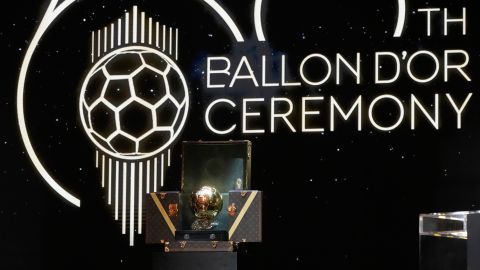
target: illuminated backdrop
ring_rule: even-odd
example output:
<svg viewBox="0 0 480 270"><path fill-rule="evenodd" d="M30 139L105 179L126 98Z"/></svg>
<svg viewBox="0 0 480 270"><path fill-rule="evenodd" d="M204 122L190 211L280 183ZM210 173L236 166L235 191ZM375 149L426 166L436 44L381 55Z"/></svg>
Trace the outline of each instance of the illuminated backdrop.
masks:
<svg viewBox="0 0 480 270"><path fill-rule="evenodd" d="M146 183L158 184L158 188L177 189L180 181L180 141L246 139L253 142L252 180L254 189L264 190L266 211L263 244L247 246L241 250L240 266L259 265L309 269L313 266L328 266L340 269L413 269L417 268L418 214L425 212L479 209L477 156L478 120L477 76L479 51L475 39L478 4L465 1L404 2L400 1L297 1L293 4L275 1L214 1L85 1L73 2L58 14L45 3L21 2L2 19L2 45L8 69L2 82L2 170L0 218L3 227L1 252L8 258L4 263L9 268L25 268L40 265L47 269L84 268L98 265L128 269L149 264L150 247L143 246L141 236L135 237L135 247L131 248L132 237L123 237L126 227L115 223L115 197L109 192L109 171L116 167L130 179L149 179L141 188L132 184L134 190L146 189ZM116 146L104 147L90 136L96 129L81 114L84 85L101 64L103 53L125 54L110 38L118 42L118 24L125 28L126 14L134 14L133 5L138 5L139 32L130 37L149 47L163 48L157 57L175 60L177 74L183 74L189 98L184 126L177 139L148 159L116 165ZM41 22L46 10L59 17L47 29ZM38 28L45 31L38 46L31 45ZM150 66L143 55L148 48L133 52L143 59L142 68ZM168 168L166 174L150 173L156 166ZM142 137L132 135L136 154ZM159 105L145 102L144 107L157 111ZM121 126L108 136L125 135ZM21 69L25 56L31 56L30 62ZM119 106L113 110L121 124ZM141 102L142 98L132 97L131 102ZM88 110L95 110L95 106L85 103ZM323 221L312 223L312 215ZM307 248L307 244L315 243L316 249ZM132 91L136 90L132 74Z"/></svg>

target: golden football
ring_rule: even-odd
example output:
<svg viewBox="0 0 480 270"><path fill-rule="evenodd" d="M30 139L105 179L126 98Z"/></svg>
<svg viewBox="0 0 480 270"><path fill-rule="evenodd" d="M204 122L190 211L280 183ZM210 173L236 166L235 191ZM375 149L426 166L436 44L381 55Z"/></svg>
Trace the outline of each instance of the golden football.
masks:
<svg viewBox="0 0 480 270"><path fill-rule="evenodd" d="M191 207L197 219L201 219L210 220L214 219L221 210L223 206L223 200L221 194L213 187L208 186L204 186L195 192L192 193L191 198Z"/></svg>

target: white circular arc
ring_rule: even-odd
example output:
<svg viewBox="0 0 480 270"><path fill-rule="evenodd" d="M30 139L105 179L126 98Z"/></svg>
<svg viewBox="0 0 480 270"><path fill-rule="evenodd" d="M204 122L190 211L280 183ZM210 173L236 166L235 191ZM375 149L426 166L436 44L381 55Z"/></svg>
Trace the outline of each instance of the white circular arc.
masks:
<svg viewBox="0 0 480 270"><path fill-rule="evenodd" d="M202 0L206 3L220 16L229 28L233 34L237 42L244 42L244 39L239 29L235 23L230 15L214 0Z"/></svg>
<svg viewBox="0 0 480 270"><path fill-rule="evenodd" d="M406 16L406 0L398 0L398 10L397 23L396 28L394 33L394 37L401 37L404 28Z"/></svg>
<svg viewBox="0 0 480 270"><path fill-rule="evenodd" d="M24 111L24 91L27 72L34 52L40 40L45 32L54 20L70 5L76 1L74 0L64 0L57 8L58 0L52 0L49 5L43 18L33 38L28 47L21 67L17 89L17 114L19 127L21 136L27 152L34 165L43 178L51 188L66 200L75 206L80 207L81 203L79 199L59 185L48 172L43 165L36 154L29 137L26 125Z"/></svg>
<svg viewBox="0 0 480 270"><path fill-rule="evenodd" d="M260 42L262 42L266 41L266 40L263 29L262 22L262 0L255 0L254 11L254 24L257 37Z"/></svg>

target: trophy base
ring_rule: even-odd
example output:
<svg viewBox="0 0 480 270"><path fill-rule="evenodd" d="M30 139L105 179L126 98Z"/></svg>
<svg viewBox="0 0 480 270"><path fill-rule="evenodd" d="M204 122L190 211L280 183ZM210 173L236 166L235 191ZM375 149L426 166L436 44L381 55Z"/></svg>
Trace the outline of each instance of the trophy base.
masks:
<svg viewBox="0 0 480 270"><path fill-rule="evenodd" d="M191 228L192 230L197 231L210 230L217 226L219 224L211 221L212 220L202 219L197 219L192 223Z"/></svg>
<svg viewBox="0 0 480 270"><path fill-rule="evenodd" d="M152 270L196 270L200 269L219 270L237 270L237 252L184 252L174 253L154 252L152 255Z"/></svg>
<svg viewBox="0 0 480 270"><path fill-rule="evenodd" d="M180 241L228 241L228 232L226 231L218 230L220 231L214 230L201 231L195 230L179 230L175 232L175 240Z"/></svg>

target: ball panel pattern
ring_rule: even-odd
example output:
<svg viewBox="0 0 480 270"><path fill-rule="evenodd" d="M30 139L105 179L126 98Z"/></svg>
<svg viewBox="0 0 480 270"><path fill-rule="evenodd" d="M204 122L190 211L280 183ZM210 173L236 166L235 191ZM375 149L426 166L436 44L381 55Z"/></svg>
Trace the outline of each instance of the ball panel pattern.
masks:
<svg viewBox="0 0 480 270"><path fill-rule="evenodd" d="M87 105L91 106L93 102L94 102L100 98L101 94L107 80L102 70L98 70L91 76L86 86L85 92L84 95L84 99Z"/></svg>
<svg viewBox="0 0 480 270"><path fill-rule="evenodd" d="M140 137L154 128L154 124L152 118L152 109L147 107L135 101L130 103L127 107L120 111L120 126L121 130L128 134L129 134L136 138Z"/></svg>
<svg viewBox="0 0 480 270"><path fill-rule="evenodd" d="M127 52L122 54L121 53L121 57L116 56L109 60L105 66L108 74L113 75L120 75L118 76L128 75L132 73L143 65L143 63L138 53Z"/></svg>
<svg viewBox="0 0 480 270"><path fill-rule="evenodd" d="M104 102L100 102L99 104L95 106L91 112L91 116L92 128L96 133L104 139L108 138L116 129L115 120L115 112L110 108Z"/></svg>
<svg viewBox="0 0 480 270"><path fill-rule="evenodd" d="M162 53L151 48L139 46L132 46L118 49L110 53L96 63L87 76L83 84L80 99L80 113L83 126L92 141L102 150L118 158L137 159L154 155L167 147L179 134L184 125L188 109L188 89L183 75L174 62L167 56Z"/></svg>
<svg viewBox="0 0 480 270"><path fill-rule="evenodd" d="M105 91L103 95L103 98L114 106L118 107L127 101L132 97L131 94L130 87L128 79L123 79L121 80L110 80L107 84Z"/></svg>
<svg viewBox="0 0 480 270"><path fill-rule="evenodd" d="M169 64L163 59L159 58L156 54L150 53L142 53L141 56L143 57L144 61L144 62L147 66L152 67L156 69L162 73L166 73L167 69L168 67L169 69Z"/></svg>
<svg viewBox="0 0 480 270"><path fill-rule="evenodd" d="M167 95L168 86L165 81L164 76L148 68L144 68L143 70L133 77L133 80L135 91L136 96L148 102L152 105L154 105Z"/></svg>

